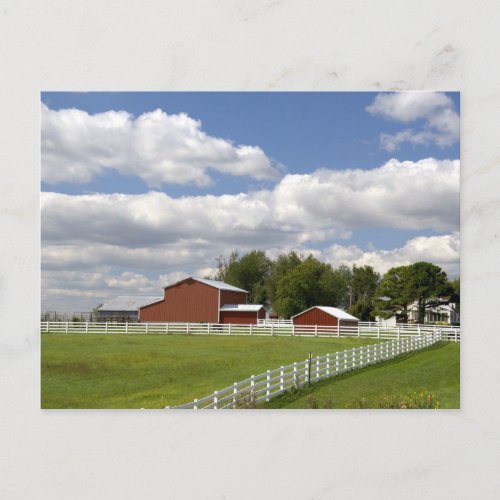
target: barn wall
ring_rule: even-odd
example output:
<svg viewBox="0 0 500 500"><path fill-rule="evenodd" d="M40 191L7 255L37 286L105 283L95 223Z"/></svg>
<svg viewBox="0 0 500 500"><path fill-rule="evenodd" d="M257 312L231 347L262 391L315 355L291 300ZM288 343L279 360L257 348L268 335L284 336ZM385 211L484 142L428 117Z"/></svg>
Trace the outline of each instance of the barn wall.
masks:
<svg viewBox="0 0 500 500"><path fill-rule="evenodd" d="M257 324L257 311L221 311L220 315L221 319L220 322L223 324Z"/></svg>
<svg viewBox="0 0 500 500"><path fill-rule="evenodd" d="M218 289L194 280L187 280L169 288L165 289L164 301L140 308L140 321L161 322L205 322L218 323Z"/></svg>
<svg viewBox="0 0 500 500"><path fill-rule="evenodd" d="M301 314L292 319L295 325L312 325L333 326L337 326L338 322L337 318L332 316L317 308L314 308Z"/></svg>
<svg viewBox="0 0 500 500"><path fill-rule="evenodd" d="M220 306L223 306L225 304L247 304L247 293L243 292L230 291L226 290L221 290L220 302Z"/></svg>

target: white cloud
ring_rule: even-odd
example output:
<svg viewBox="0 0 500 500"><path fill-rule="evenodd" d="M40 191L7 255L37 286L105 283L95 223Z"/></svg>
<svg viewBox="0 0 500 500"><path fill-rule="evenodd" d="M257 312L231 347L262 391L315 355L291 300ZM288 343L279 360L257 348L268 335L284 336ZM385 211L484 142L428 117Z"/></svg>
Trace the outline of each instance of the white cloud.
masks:
<svg viewBox="0 0 500 500"><path fill-rule="evenodd" d="M170 183L206 186L212 183L208 169L236 176L249 176L259 180L275 180L280 174L259 146L235 145L227 140L210 136L203 131L200 122L183 113L170 115L159 109L141 115L136 118L124 111L109 111L92 115L82 110L72 109L52 110L42 104L42 180L48 183L68 182L85 183L108 170L114 170L124 175L134 175L142 178L149 187L157 187Z"/></svg>
<svg viewBox="0 0 500 500"><path fill-rule="evenodd" d="M365 252L355 245L333 245L322 253L323 259L335 266L342 264L370 265L380 272L385 273L392 267L409 264L420 261L426 261L431 262L441 267L451 276L458 276L460 257L459 249L460 243L458 231L449 235L417 237L406 242L403 247L390 250L374 250Z"/></svg>
<svg viewBox="0 0 500 500"><path fill-rule="evenodd" d="M42 234L45 244L61 244L60 252L64 258L64 245L85 242L81 258L96 244L131 249L152 248L161 258L163 245L166 251L171 247L182 256L182 251L192 252L200 245L205 246L209 244L230 246L291 244L324 241L334 238L348 238L354 228L383 226L404 229L433 229L439 231L458 229L459 177L459 162L428 159L417 162L400 162L393 159L377 169L336 171L320 170L308 175L288 175L271 191L264 190L245 194L216 196L212 195L174 198L160 192L151 192L139 195L107 194L82 195L74 196L56 193L42 193Z"/></svg>
<svg viewBox="0 0 500 500"><path fill-rule="evenodd" d="M400 92L396 93L383 93L376 96L372 104L367 107L367 111L374 115L379 115L387 119L404 123L408 123L424 119L423 130L406 129L395 134L381 133L380 140L382 147L388 151L396 151L400 145L406 142L416 145L437 145L441 147L452 146L459 138L459 117L454 108L454 104L450 97L441 92Z"/></svg>

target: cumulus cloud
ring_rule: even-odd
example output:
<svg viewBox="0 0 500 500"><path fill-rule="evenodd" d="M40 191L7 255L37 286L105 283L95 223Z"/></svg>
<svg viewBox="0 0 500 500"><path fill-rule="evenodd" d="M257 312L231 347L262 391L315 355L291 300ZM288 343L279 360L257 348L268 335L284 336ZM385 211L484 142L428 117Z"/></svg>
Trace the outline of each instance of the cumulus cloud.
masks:
<svg viewBox="0 0 500 500"><path fill-rule="evenodd" d="M62 182L85 183L109 170L114 170L121 174L138 176L151 188L171 183L204 186L212 184L209 169L235 176L249 176L258 180L276 180L279 176L279 172L262 150L258 146L236 145L227 140L210 136L202 130L201 122L183 113L170 115L159 109L136 117L124 111L109 111L93 115L77 109L52 110L42 103L41 131L42 161L42 180L51 184Z"/></svg>
<svg viewBox="0 0 500 500"><path fill-rule="evenodd" d="M452 99L442 92L399 92L397 93L383 93L376 96L373 102L366 108L369 113L381 116L389 120L405 123L414 122L418 120L423 120L423 127L420 131L412 128L403 130L394 134L384 133L380 135L381 146L388 151L396 151L401 145L406 142L416 145L436 145L442 147L451 146L459 140L459 118Z"/></svg>
<svg viewBox="0 0 500 500"><path fill-rule="evenodd" d="M70 195L47 192L42 193L42 238L47 243L69 244L84 241L87 248L94 244L129 248L158 247L162 245L180 245L191 252L200 243L213 242L220 245L253 245L297 244L349 237L352 229L379 226L406 229L429 229L444 231L457 229L459 221L459 161L426 159L416 162L400 162L394 159L374 170L349 170L341 171L321 170L305 175L286 175L272 191L262 190L245 194L216 196L212 195L173 198L162 192L153 192L137 195L114 194Z"/></svg>
<svg viewBox="0 0 500 500"><path fill-rule="evenodd" d="M392 267L409 264L420 261L426 261L431 262L441 267L453 278L459 275L459 251L460 243L458 231L448 235L436 236L422 236L411 239L402 247L391 250L375 250L366 252L355 245L343 245L335 244L322 252L322 258L336 267L341 264L351 265L355 264L360 266L365 265L373 266L378 272L385 273Z"/></svg>

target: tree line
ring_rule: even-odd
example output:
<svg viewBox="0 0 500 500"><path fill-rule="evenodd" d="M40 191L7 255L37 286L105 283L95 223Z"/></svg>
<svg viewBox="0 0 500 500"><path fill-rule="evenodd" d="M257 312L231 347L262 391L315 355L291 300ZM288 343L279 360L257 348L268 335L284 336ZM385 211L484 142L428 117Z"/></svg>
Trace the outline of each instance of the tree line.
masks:
<svg viewBox="0 0 500 500"><path fill-rule="evenodd" d="M263 304L271 308L280 317L288 318L314 305L333 306L343 309L363 321L374 320L376 316L387 318L396 314L402 322L408 319L408 306L414 302L418 303L418 321L423 324L426 309L451 302L459 303L460 289L460 278L451 281L440 267L428 262L418 262L410 265L394 267L382 276L371 266L341 265L335 269L329 264L320 261L312 255L302 256L293 251L279 255L275 260L269 259L263 250L253 250L241 256L238 251L233 251L227 259L222 256L217 258L217 272L213 278L249 291L248 302L256 304Z"/></svg>

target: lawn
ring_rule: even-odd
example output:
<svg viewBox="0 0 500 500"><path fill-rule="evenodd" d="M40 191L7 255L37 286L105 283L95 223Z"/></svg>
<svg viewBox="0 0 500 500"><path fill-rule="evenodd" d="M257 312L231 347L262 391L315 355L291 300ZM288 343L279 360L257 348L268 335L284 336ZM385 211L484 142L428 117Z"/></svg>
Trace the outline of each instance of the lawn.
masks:
<svg viewBox="0 0 500 500"><path fill-rule="evenodd" d="M265 408L287 408L291 409L306 408L334 408L359 407L370 408L377 407L382 400L393 399L400 395L424 394L425 399L432 393L434 404L439 401L439 408L460 408L460 343L449 342L436 345L428 349L375 366L352 372L333 379L326 380L293 394L286 394L265 404Z"/></svg>
<svg viewBox="0 0 500 500"><path fill-rule="evenodd" d="M41 408L156 408L183 403L209 394L246 378L283 365L306 359L309 352L319 355L378 342L374 339L356 339L334 338L213 336L161 335L81 335L43 334L41 340Z"/></svg>

